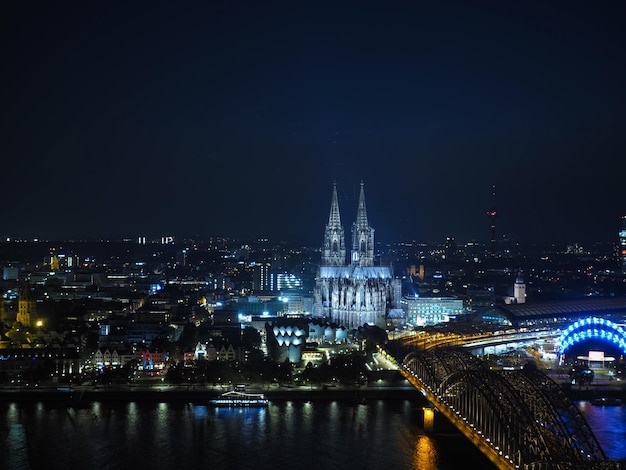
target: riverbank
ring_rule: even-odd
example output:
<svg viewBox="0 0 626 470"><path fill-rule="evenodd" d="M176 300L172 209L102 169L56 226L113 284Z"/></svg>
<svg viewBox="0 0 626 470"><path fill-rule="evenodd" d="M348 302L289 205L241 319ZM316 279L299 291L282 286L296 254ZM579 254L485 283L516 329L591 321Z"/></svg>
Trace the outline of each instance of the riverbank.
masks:
<svg viewBox="0 0 626 470"><path fill-rule="evenodd" d="M43 402L64 403L70 405L78 405L91 402L183 402L202 403L218 396L225 391L211 387L202 388L198 387L183 388L179 387L154 387L150 388L110 387L95 389L78 388L40 389L0 389L0 402ZM423 396L415 389L411 387L385 387L381 386L365 387L329 387L325 388L292 387L279 387L267 389L253 388L248 389L250 393L263 393L270 401L295 401L336 400L360 402L377 399L410 399L423 400Z"/></svg>
<svg viewBox="0 0 626 470"><path fill-rule="evenodd" d="M199 386L185 387L164 385L147 387L116 386L102 387L75 387L24 388L12 387L0 388L0 402L52 402L74 405L92 402L184 402L201 403L217 397L229 389L225 387ZM395 386L377 385L356 387L352 386L300 387L279 386L265 387L248 387L250 393L263 393L270 401L297 401L336 400L358 402L380 399L389 400L400 400L409 399L421 402L425 400L422 394L411 386L403 385ZM563 390L572 401L590 400L598 397L618 398L626 403L626 389L620 385L593 384L582 387L561 384Z"/></svg>
<svg viewBox="0 0 626 470"><path fill-rule="evenodd" d="M580 387L574 386L569 386L566 384L561 386L569 398L574 401L589 400L596 398L606 397L607 398L618 398L625 402L626 402L626 389L622 386L612 386L592 385Z"/></svg>

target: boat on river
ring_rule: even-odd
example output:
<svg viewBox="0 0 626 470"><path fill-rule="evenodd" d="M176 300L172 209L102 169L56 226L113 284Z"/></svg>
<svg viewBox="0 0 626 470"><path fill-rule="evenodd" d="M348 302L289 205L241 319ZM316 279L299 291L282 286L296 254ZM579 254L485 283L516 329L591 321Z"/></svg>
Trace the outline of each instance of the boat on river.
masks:
<svg viewBox="0 0 626 470"><path fill-rule="evenodd" d="M213 406L222 407L267 407L269 403L268 399L262 394L249 393L233 390L221 394L218 398L212 399L208 402Z"/></svg>
<svg viewBox="0 0 626 470"><path fill-rule="evenodd" d="M597 397L599 398L595 398L591 399L591 403L592 405L601 406L621 406L623 403L621 399L620 398L608 397Z"/></svg>

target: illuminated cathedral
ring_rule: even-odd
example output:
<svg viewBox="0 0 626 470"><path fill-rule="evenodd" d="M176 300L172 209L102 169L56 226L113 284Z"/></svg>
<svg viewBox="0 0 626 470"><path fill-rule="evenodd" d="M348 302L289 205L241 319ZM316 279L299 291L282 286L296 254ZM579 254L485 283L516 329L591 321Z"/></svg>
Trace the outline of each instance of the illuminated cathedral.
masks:
<svg viewBox="0 0 626 470"><path fill-rule="evenodd" d="M333 185L330 213L325 232L321 263L316 280L313 313L315 317L322 317L331 322L349 329L356 329L366 324L379 326L384 328L387 311L395 307L401 293L399 280L394 280L391 266L374 266L374 229L369 225L366 208L363 181L361 183L356 219L352 226L352 241L349 261L347 262L347 249L340 215L336 184Z"/></svg>

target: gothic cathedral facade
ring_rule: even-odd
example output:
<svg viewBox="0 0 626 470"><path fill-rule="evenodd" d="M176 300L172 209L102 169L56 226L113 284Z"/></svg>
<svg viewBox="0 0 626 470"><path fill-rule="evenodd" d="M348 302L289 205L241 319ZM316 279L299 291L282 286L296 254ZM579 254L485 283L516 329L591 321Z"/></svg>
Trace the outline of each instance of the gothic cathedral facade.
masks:
<svg viewBox="0 0 626 470"><path fill-rule="evenodd" d="M321 262L316 280L313 315L349 329L356 329L366 324L379 326L384 328L387 311L396 306L400 292L400 280L394 280L391 266L374 266L374 229L369 225L366 208L363 181L361 184L356 219L352 226L352 242L349 260L346 264L347 248L345 242L344 229L341 223L336 184L333 187L329 219L325 231Z"/></svg>

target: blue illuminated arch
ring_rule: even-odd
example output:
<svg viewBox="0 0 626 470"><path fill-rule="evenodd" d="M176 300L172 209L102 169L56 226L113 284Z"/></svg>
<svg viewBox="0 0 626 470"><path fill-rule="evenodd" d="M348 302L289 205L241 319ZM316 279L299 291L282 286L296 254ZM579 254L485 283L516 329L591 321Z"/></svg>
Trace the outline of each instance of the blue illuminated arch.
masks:
<svg viewBox="0 0 626 470"><path fill-rule="evenodd" d="M610 345L618 348L626 355L626 331L620 326L610 320L594 317L589 317L577 321L564 330L558 341L559 350L562 355L567 349L575 344L591 339L605 341Z"/></svg>

